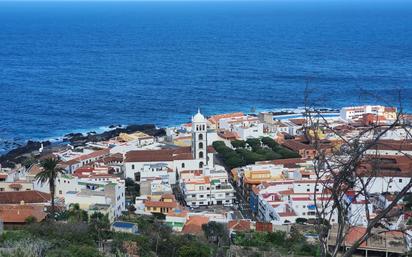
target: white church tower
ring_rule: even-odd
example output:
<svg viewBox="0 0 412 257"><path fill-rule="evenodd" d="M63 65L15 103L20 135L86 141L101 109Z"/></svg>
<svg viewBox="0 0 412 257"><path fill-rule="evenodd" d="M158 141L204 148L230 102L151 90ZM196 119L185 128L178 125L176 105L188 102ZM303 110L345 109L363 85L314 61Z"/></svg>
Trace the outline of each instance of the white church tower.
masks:
<svg viewBox="0 0 412 257"><path fill-rule="evenodd" d="M192 150L193 158L198 161L199 161L199 168L202 168L208 164L207 143L207 121L204 116L200 113L199 109L198 112L195 116L192 117Z"/></svg>

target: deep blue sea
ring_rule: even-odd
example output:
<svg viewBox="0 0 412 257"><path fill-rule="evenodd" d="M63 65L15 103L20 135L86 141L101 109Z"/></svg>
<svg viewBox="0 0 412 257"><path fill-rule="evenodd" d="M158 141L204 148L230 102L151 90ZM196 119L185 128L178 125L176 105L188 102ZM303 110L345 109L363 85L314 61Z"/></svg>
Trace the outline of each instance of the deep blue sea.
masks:
<svg viewBox="0 0 412 257"><path fill-rule="evenodd" d="M113 124L154 123L161 126L187 122L199 106L205 114L234 111L265 110L303 106L305 84L309 86L312 101L319 106L330 107L370 103L397 104L400 91L403 105L410 111L412 104L412 1L286 1L242 2L231 1L151 2L0 2L0 148L5 148L4 142L58 137L72 131L89 131Z"/></svg>

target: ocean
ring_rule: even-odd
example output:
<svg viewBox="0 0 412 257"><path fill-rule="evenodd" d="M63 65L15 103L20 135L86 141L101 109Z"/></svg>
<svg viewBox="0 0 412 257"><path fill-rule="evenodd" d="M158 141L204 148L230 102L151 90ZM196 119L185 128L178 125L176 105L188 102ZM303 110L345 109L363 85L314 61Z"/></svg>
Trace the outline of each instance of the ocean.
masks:
<svg viewBox="0 0 412 257"><path fill-rule="evenodd" d="M283 109L304 106L305 87L310 89L309 101L317 106L335 108L350 105L377 103L398 106L400 94L404 109L412 111L412 1L276 1L270 1L114 2L0 2L0 153L9 150L12 142L22 143L30 139L58 138L69 132L101 130L112 124L132 124L153 123L159 126L173 125L188 121L198 108L207 115L222 112Z"/></svg>

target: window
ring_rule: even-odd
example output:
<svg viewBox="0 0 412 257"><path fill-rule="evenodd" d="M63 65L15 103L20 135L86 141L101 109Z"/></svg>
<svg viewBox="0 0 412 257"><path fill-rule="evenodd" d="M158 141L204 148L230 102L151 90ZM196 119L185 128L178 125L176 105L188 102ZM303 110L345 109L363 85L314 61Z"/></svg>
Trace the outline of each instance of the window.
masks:
<svg viewBox="0 0 412 257"><path fill-rule="evenodd" d="M59 194L62 194L62 190L59 190Z"/></svg>
<svg viewBox="0 0 412 257"><path fill-rule="evenodd" d="M199 144L199 149L203 149L203 143L201 141Z"/></svg>
<svg viewBox="0 0 412 257"><path fill-rule="evenodd" d="M199 140L203 140L203 134L199 134L198 138Z"/></svg>
<svg viewBox="0 0 412 257"><path fill-rule="evenodd" d="M183 168L185 168L185 163L182 163L181 166Z"/></svg>
<svg viewBox="0 0 412 257"><path fill-rule="evenodd" d="M200 151L199 154L199 158L204 158L204 154L203 151Z"/></svg>
<svg viewBox="0 0 412 257"><path fill-rule="evenodd" d="M201 162L199 164L199 168L203 168L204 164L205 163Z"/></svg>
<svg viewBox="0 0 412 257"><path fill-rule="evenodd" d="M310 192L310 189L307 189L307 192Z"/></svg>
<svg viewBox="0 0 412 257"><path fill-rule="evenodd" d="M399 179L399 183L402 183L402 179Z"/></svg>
<svg viewBox="0 0 412 257"><path fill-rule="evenodd" d="M132 168L133 169L135 169L135 165L133 163Z"/></svg>

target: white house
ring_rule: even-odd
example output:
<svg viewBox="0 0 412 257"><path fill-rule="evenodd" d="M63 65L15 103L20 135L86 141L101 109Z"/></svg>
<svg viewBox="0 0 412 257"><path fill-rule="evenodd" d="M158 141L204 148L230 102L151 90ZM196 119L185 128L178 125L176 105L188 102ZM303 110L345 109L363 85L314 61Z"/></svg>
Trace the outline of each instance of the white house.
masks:
<svg viewBox="0 0 412 257"><path fill-rule="evenodd" d="M196 206L219 205L231 205L235 197L235 191L231 184L228 181L228 176L225 170L212 170L208 168L204 168L203 171L197 171L193 172L187 171L181 173L180 183L180 187L187 205L191 207Z"/></svg>

